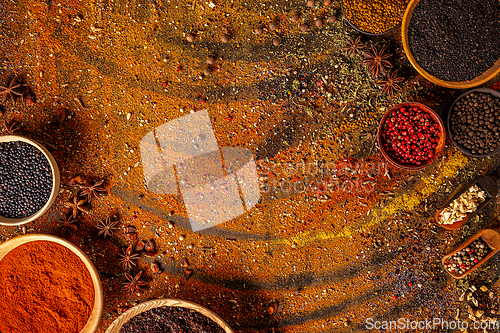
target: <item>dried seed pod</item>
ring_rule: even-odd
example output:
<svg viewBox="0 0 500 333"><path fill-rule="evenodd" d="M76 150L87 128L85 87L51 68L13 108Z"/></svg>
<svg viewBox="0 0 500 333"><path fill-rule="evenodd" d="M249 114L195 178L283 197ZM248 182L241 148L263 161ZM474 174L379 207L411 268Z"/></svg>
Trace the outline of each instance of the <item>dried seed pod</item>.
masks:
<svg viewBox="0 0 500 333"><path fill-rule="evenodd" d="M224 43L227 43L229 40L229 36L226 34L222 34L220 38L222 39L220 40Z"/></svg>
<svg viewBox="0 0 500 333"><path fill-rule="evenodd" d="M153 240L150 240L146 242L145 247L145 251L147 255L152 256L156 253L156 247Z"/></svg>
<svg viewBox="0 0 500 333"><path fill-rule="evenodd" d="M321 27L323 24L322 20L319 18L315 20L315 24L317 27Z"/></svg>
<svg viewBox="0 0 500 333"><path fill-rule="evenodd" d="M186 40L189 42L193 42L195 38L196 37L192 34L187 34L186 36Z"/></svg>
<svg viewBox="0 0 500 333"><path fill-rule="evenodd" d="M313 7L314 5L314 0L308 0L306 4L308 7Z"/></svg>
<svg viewBox="0 0 500 333"><path fill-rule="evenodd" d="M305 24L304 24L300 26L300 30L303 32L306 32L309 28L309 26Z"/></svg>
<svg viewBox="0 0 500 333"><path fill-rule="evenodd" d="M295 23L296 22L299 20L299 15L295 14L294 15L290 17L290 21Z"/></svg>
<svg viewBox="0 0 500 333"><path fill-rule="evenodd" d="M124 233L135 233L136 231L136 227L135 227L131 225L127 225L129 226L124 226Z"/></svg>
<svg viewBox="0 0 500 333"><path fill-rule="evenodd" d="M212 74L213 71L212 68L208 67L204 69L204 75L207 76L211 74Z"/></svg>
<svg viewBox="0 0 500 333"><path fill-rule="evenodd" d="M152 262L150 265L150 267L153 273L156 274L160 273L161 271L159 266L156 262Z"/></svg>
<svg viewBox="0 0 500 333"><path fill-rule="evenodd" d="M280 40L278 38L274 38L273 40L273 44L274 46L278 46L280 44Z"/></svg>
<svg viewBox="0 0 500 333"><path fill-rule="evenodd" d="M135 244L135 252L142 252L144 250L145 246L145 242L141 240L138 240Z"/></svg>
<svg viewBox="0 0 500 333"><path fill-rule="evenodd" d="M193 273L193 270L192 269L184 268L184 277L187 281L192 275Z"/></svg>
<svg viewBox="0 0 500 333"><path fill-rule="evenodd" d="M183 258L181 265L181 267L182 267L186 268L190 266L190 263L187 258Z"/></svg>
<svg viewBox="0 0 500 333"><path fill-rule="evenodd" d="M273 31L277 29L277 24L274 22L270 22L269 25L268 24L270 30Z"/></svg>
<svg viewBox="0 0 500 333"><path fill-rule="evenodd" d="M272 315L277 311L278 306L277 302L274 302L270 303L270 304L268 308L268 312L271 316Z"/></svg>
<svg viewBox="0 0 500 333"><path fill-rule="evenodd" d="M216 60L212 57L208 57L206 61L207 65L213 65L215 61Z"/></svg>
<svg viewBox="0 0 500 333"><path fill-rule="evenodd" d="M127 240L129 241L133 241L132 242L137 240L137 233L126 233L125 235Z"/></svg>

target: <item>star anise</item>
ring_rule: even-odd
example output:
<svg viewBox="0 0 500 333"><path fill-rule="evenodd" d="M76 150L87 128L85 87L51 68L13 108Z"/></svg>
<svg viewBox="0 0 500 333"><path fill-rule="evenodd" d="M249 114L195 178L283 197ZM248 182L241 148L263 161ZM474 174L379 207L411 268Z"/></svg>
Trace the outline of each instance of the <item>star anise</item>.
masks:
<svg viewBox="0 0 500 333"><path fill-rule="evenodd" d="M62 216L62 219L59 219L61 226L61 231L64 235L72 231L76 231L78 227L74 224L78 221L70 214L65 214L65 212Z"/></svg>
<svg viewBox="0 0 500 333"><path fill-rule="evenodd" d="M4 120L3 122L5 129L8 134L12 135L19 130L18 123L15 121L8 122Z"/></svg>
<svg viewBox="0 0 500 333"><path fill-rule="evenodd" d="M377 76L379 72L385 75L385 68L392 68L392 64L385 59L389 58L393 54L384 54L384 46L379 50L376 49L372 43L371 48L374 53L369 53L363 52L364 57L365 55L366 60L362 62L362 65L368 66L373 78Z"/></svg>
<svg viewBox="0 0 500 333"><path fill-rule="evenodd" d="M139 255L135 253L134 252L134 246L130 245L127 249L123 251L125 253L121 254L118 254L122 257L119 261L123 266L124 270L128 270L132 268L132 266L135 266L135 262L132 260L136 260L139 259Z"/></svg>
<svg viewBox="0 0 500 333"><path fill-rule="evenodd" d="M108 236L112 236L114 232L113 230L115 230L120 229L116 226L120 223L119 222L118 220L112 220L110 216L109 216L104 219L106 220L102 220L97 224L96 228L100 230L98 234L98 236L102 234L103 234L105 239Z"/></svg>
<svg viewBox="0 0 500 333"><path fill-rule="evenodd" d="M91 202L93 199L105 194L107 194L107 192L103 185L104 181L105 180L99 180L93 183L93 185L83 184L78 184L78 185L82 190L82 191L79 196L87 196L89 202Z"/></svg>
<svg viewBox="0 0 500 333"><path fill-rule="evenodd" d="M141 271L133 277L129 274L125 272L125 276L127 279L126 283L125 281L123 289L128 291L130 295L135 292L140 293L144 292L143 291L141 287L147 285L148 283L140 280L143 271Z"/></svg>
<svg viewBox="0 0 500 333"><path fill-rule="evenodd" d="M6 99L12 99L10 100L14 101L19 97L23 95L21 89L21 84L16 84L16 77L12 78L8 85L9 86L0 85L0 95L2 95L2 101L4 102L8 100Z"/></svg>
<svg viewBox="0 0 500 333"><path fill-rule="evenodd" d="M397 70L392 73L387 73L387 80L385 81L376 82L376 83L379 87L383 87L382 94L386 93L387 92L389 96L389 97L393 98L394 91L401 91L401 87L397 84L404 80L405 79L401 77L397 77L397 74L398 70Z"/></svg>
<svg viewBox="0 0 500 333"><path fill-rule="evenodd" d="M360 51L363 50L365 48L365 44L364 44L360 42L361 36L355 39L357 40L352 39L348 41L346 46L342 48L344 49L343 50L347 52L348 55L352 57L353 56L362 52Z"/></svg>
<svg viewBox="0 0 500 333"><path fill-rule="evenodd" d="M88 201L85 199L79 200L77 196L75 196L72 201L65 202L64 205L72 210L73 219L74 217L75 219L79 212L80 211L87 214L89 213L89 210L85 207L85 203Z"/></svg>

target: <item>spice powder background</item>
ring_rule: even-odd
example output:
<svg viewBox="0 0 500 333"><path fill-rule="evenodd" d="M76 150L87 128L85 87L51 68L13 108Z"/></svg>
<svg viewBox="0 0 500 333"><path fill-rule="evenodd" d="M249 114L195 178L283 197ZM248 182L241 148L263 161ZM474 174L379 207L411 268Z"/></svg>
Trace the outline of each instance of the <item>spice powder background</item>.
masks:
<svg viewBox="0 0 500 333"><path fill-rule="evenodd" d="M8 101L2 105L3 120L20 122L21 133L45 144L59 163L63 185L76 175L106 178L110 195L93 201L91 214L81 214L77 230L63 236L83 249L95 263L103 280L105 304L100 333L124 310L143 300L161 297L180 298L200 303L222 316L236 332L331 332L364 331L367 317L390 321L400 317L418 320L432 317L455 318L460 290L440 266L440 258L497 215L496 205L490 205L481 216L459 232L447 232L430 222L437 208L474 175L490 172L499 164L498 158L469 159L448 143L441 158L431 167L414 175L384 165L375 143L378 121L389 106L403 100L422 101L442 113L458 92L435 87L422 82L404 58L397 32L378 43L387 41L406 78L402 91L390 100L383 95L360 64L362 56L348 57L342 48L356 33L340 18L338 6L318 3L311 8L301 1L255 2L235 1L100 1L0 1L0 78L6 83L11 76L18 76L37 94L34 106ZM161 124L204 107L208 110L219 146L243 146L255 152L262 184L262 200L254 210L218 227L198 233L190 233L181 197L153 195L145 188L138 145L143 135ZM104 240L95 227L99 220L118 212L122 225L133 225L142 239L155 239L159 253L153 257L142 256L138 264L149 284L144 293L129 295L122 290L123 270L117 263L118 253L130 244L121 231ZM328 177L315 168L315 161L340 165L339 183L366 184L367 190L344 191L339 187L328 193L316 188L297 194L271 188L287 181L320 182ZM41 219L27 225L25 232L63 235L58 221L74 188L64 185L53 207ZM495 258L471 277L492 285L497 279L497 262ZM21 227L0 227L2 240L24 233ZM337 22L314 26L313 20L334 15ZM372 172L355 168L368 161L382 167ZM215 57L212 74L203 76L207 57ZM184 278L183 258L188 258L193 274L188 280ZM155 260L163 272L154 275L148 267ZM328 86L328 94L317 87L319 80ZM66 116L62 122L55 117L63 108ZM288 18L298 12L300 21L293 23ZM277 22L276 30L267 29L269 22ZM259 26L265 27L261 35L252 33ZM221 41L222 33L231 37L226 44ZM190 32L195 37L192 43L185 39ZM309 25L305 33L299 29L303 24ZM273 46L272 39L279 38L279 46Z"/></svg>

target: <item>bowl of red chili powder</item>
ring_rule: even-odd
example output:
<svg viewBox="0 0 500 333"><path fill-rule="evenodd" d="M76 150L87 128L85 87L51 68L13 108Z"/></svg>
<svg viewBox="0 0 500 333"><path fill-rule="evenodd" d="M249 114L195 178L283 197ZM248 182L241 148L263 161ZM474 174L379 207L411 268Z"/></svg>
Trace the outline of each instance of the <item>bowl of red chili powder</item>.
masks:
<svg viewBox="0 0 500 333"><path fill-rule="evenodd" d="M128 310L118 317L108 328L105 333L153 333L174 332L195 333L199 332L216 333L234 333L227 323L212 311L195 303L187 301L175 299L156 299L141 303Z"/></svg>
<svg viewBox="0 0 500 333"><path fill-rule="evenodd" d="M383 155L391 164L402 169L409 170L420 170L432 164L441 153L444 147L446 139L446 134L444 125L440 117L430 108L422 104L414 102L405 102L392 107L383 117L379 125L377 137L379 147Z"/></svg>
<svg viewBox="0 0 500 333"><path fill-rule="evenodd" d="M92 333L96 331L102 312L103 306L102 285L96 269L88 257L75 245L61 238L49 235L37 234L31 234L16 237L0 245L0 318L0 332L45 333L49 332L66 333Z"/></svg>

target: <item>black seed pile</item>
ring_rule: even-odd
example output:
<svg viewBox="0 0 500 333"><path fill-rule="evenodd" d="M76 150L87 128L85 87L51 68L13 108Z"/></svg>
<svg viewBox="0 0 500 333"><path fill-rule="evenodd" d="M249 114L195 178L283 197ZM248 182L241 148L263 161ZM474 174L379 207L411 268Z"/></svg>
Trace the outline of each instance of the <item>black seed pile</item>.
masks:
<svg viewBox="0 0 500 333"><path fill-rule="evenodd" d="M451 111L450 124L450 132L454 141L466 148L474 155L479 155L493 152L500 145L500 98L497 98L487 93L472 93L458 100Z"/></svg>
<svg viewBox="0 0 500 333"><path fill-rule="evenodd" d="M186 308L178 307L158 307L142 313L134 317L129 321L123 325L119 332L122 333L206 333L224 333L225 331L216 323L209 318L195 311Z"/></svg>
<svg viewBox="0 0 500 333"><path fill-rule="evenodd" d="M34 214L42 208L48 200L50 196L52 188L53 177L49 162L43 153L35 147L24 142L18 141L0 143L0 216L17 219L27 217Z"/></svg>
<svg viewBox="0 0 500 333"><path fill-rule="evenodd" d="M484 258L491 251L487 243L480 237L466 247L451 257L446 265L447 270L455 274L462 274L468 271L472 268Z"/></svg>
<svg viewBox="0 0 500 333"><path fill-rule="evenodd" d="M408 29L408 35L409 45L414 57L422 68L434 76L443 80L459 82L473 79L492 67L495 62L500 58L500 2L496 0L421 0L416 6L412 14Z"/></svg>

